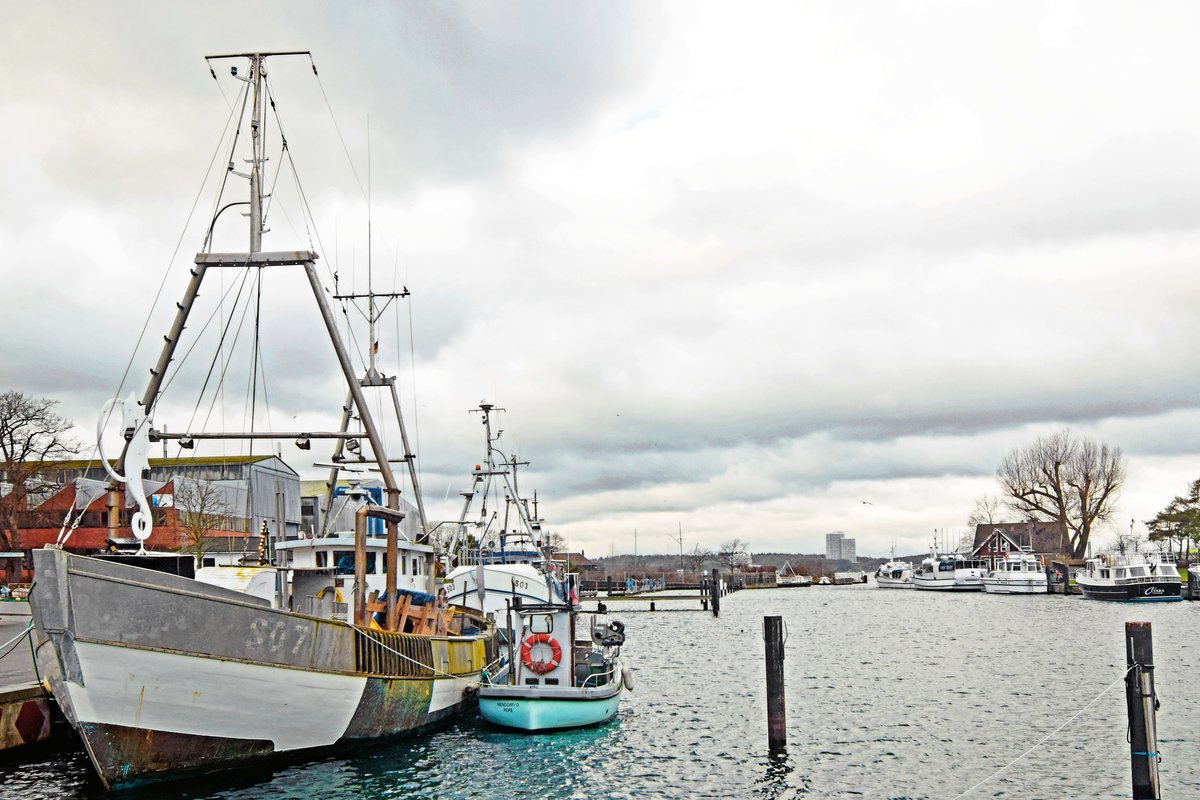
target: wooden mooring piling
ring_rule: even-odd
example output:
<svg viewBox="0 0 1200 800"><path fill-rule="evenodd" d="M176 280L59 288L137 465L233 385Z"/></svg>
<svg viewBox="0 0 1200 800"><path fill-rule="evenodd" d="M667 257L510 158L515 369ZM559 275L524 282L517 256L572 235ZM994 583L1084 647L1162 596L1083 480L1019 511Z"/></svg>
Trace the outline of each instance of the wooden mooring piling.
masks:
<svg viewBox="0 0 1200 800"><path fill-rule="evenodd" d="M786 710L783 663L784 659L784 649L783 622L781 616L765 616L763 629L765 645L766 690L768 727L768 745L771 753L777 753L786 749Z"/></svg>
<svg viewBox="0 0 1200 800"><path fill-rule="evenodd" d="M1125 677L1128 714L1132 785L1132 797L1136 800L1157 800L1161 797L1158 766L1159 761L1156 718L1157 700L1154 689L1152 634L1151 622L1126 622L1127 665L1128 669Z"/></svg>

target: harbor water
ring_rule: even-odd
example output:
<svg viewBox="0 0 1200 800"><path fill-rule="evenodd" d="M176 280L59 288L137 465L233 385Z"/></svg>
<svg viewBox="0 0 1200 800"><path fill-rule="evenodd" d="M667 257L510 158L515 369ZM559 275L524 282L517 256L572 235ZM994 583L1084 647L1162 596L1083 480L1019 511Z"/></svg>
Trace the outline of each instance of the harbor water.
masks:
<svg viewBox="0 0 1200 800"><path fill-rule="evenodd" d="M1129 604L1088 601L1077 597L957 595L878 589L872 585L743 591L723 598L720 618L695 609L696 601L657 601L657 613L642 611L649 603L627 603L612 612L628 624L624 656L635 671L635 692L626 694L617 720L603 727L566 733L530 735L492 730L475 718L457 721L429 735L399 739L309 761L206 776L121 796L251 799L266 798L576 798L585 799L862 797L871 798L1127 798L1130 784L1124 688L1126 620L1153 623L1163 797L1200 797L1200 706L1193 691L1195 666L1200 659L1200 603ZM37 753L0 761L0 798L76 798L102 795L82 753ZM767 754L762 618L781 614L787 630L785 674L788 712L787 755ZM262 714L271 714L271 698L263 696Z"/></svg>

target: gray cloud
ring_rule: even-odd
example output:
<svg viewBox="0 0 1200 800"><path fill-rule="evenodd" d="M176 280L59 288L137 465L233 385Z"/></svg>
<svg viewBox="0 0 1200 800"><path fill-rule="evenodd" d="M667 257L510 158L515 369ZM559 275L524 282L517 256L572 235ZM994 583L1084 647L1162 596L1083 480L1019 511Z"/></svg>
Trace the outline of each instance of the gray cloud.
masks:
<svg viewBox="0 0 1200 800"><path fill-rule="evenodd" d="M958 525L1008 449L1064 424L1123 445L1132 463L1127 513L1146 519L1197 473L1196 281L1200 111L1180 101L1200 58L1186 42L1197 12L1177 5L1131 12L1120 4L937 6L934 16L890 5L853 17L838 6L454 5L215 4L199 9L160 3L63 4L14 7L0 42L6 159L0 164L0 311L9 323L0 369L7 385L58 398L83 431L116 384L177 241L183 241L127 387L139 392L213 208L209 191L183 227L238 85L219 70L224 96L205 72L201 55L259 47L311 47L322 76L318 85L304 60L272 63L271 82L316 223L312 229L287 168L273 188L270 247L319 247L323 280L359 292L367 285L366 205L320 92L324 86L360 178L366 180L367 115L371 128L372 268L377 287L407 285L413 293L379 331L386 371L397 374L435 513L452 517L480 450L478 424L466 412L484 397L507 407L505 441L524 458L549 520L591 551L682 523L698 541L743 534L762 549L817 549L825 529L860 532L860 552L886 552L893 537L921 547L933 528ZM344 390L303 284L272 273L261 335L272 427L334 427ZM162 401L161 422L178 428L192 416L217 330L210 327ZM215 420L243 423L249 357L245 330ZM233 277L211 275L189 336L199 331ZM243 220L230 210L216 227L217 248L244 248ZM284 450L306 472L316 455Z"/></svg>

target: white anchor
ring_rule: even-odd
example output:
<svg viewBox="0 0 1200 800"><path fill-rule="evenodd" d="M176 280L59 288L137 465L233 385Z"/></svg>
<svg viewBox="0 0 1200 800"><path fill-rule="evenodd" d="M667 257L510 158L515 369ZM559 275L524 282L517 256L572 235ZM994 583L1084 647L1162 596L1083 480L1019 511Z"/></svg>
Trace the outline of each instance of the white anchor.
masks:
<svg viewBox="0 0 1200 800"><path fill-rule="evenodd" d="M111 398L103 407L97 425L97 444L101 462L109 476L116 482L125 484L127 492L136 500L139 510L133 514L131 521L132 531L139 541L139 554L145 554L145 544L153 529L151 511L141 476L148 469L150 420L141 410L133 393L124 399ZM128 439L124 462L126 476L118 475L110 465L103 448L103 431L105 423L111 415L110 411L119 406L122 413L122 428Z"/></svg>

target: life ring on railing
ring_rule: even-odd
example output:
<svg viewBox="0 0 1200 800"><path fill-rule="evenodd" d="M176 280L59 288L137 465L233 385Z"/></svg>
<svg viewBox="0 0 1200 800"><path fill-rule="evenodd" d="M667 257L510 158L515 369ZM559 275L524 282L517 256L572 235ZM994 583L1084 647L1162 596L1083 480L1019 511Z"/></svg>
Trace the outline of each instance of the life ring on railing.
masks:
<svg viewBox="0 0 1200 800"><path fill-rule="evenodd" d="M537 674L545 674L551 672L559 665L562 655L562 649L558 642L547 633L532 634L523 641L520 650L521 661L524 666ZM539 644L548 644L552 651L550 660L538 661L534 660L531 653L532 648Z"/></svg>

